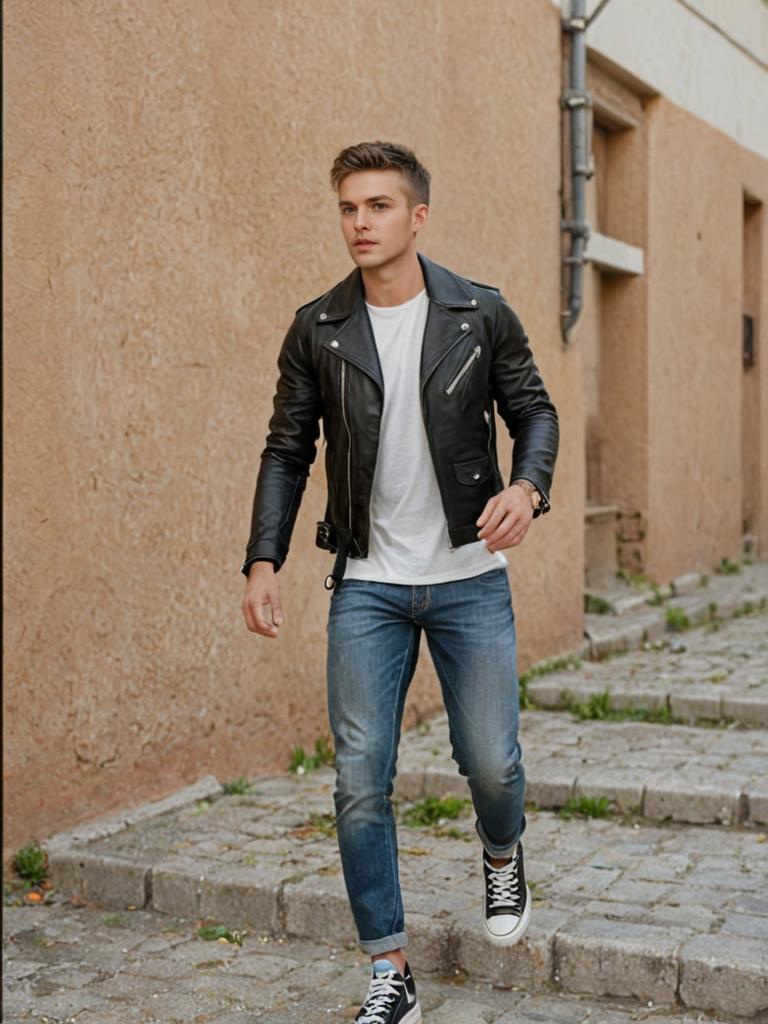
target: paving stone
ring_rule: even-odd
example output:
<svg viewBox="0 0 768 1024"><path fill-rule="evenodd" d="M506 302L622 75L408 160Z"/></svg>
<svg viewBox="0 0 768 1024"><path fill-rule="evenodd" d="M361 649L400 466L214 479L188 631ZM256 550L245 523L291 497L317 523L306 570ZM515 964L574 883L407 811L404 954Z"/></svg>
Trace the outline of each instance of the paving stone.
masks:
<svg viewBox="0 0 768 1024"><path fill-rule="evenodd" d="M680 960L680 997L685 1004L719 1013L735 1014L747 1017L768 1011L768 945L765 941L729 934L727 942L714 935L699 935L689 940L682 948Z"/></svg>

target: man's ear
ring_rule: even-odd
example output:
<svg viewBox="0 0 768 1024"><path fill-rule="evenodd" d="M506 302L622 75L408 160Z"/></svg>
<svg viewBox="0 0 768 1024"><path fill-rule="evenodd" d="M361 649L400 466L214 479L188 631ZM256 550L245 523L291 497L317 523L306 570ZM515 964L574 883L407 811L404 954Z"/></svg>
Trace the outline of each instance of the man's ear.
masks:
<svg viewBox="0 0 768 1024"><path fill-rule="evenodd" d="M429 212L429 208L427 204L422 203L415 205L412 211L412 227L415 233L421 230L425 225L427 221Z"/></svg>

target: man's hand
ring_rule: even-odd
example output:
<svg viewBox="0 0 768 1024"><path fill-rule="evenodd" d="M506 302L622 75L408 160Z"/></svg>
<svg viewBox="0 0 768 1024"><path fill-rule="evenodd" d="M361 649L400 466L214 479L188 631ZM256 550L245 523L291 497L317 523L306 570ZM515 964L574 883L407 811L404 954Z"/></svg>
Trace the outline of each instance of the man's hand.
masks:
<svg viewBox="0 0 768 1024"><path fill-rule="evenodd" d="M526 535L533 516L533 509L530 496L524 486L519 483L515 483L497 494L488 501L476 524L480 529L478 538L485 541L488 551L494 552L520 544Z"/></svg>
<svg viewBox="0 0 768 1024"><path fill-rule="evenodd" d="M247 628L251 631L267 637L274 638L278 637L278 627L283 624L284 618L281 606L280 591L273 564L269 562L254 562L250 567L242 608ZM271 610L271 623L265 617L266 606Z"/></svg>

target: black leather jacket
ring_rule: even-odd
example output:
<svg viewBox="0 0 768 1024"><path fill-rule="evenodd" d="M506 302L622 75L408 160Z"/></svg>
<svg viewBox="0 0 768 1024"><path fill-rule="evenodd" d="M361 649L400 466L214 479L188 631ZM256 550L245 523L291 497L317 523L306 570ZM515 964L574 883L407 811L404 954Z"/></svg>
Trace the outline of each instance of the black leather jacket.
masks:
<svg viewBox="0 0 768 1024"><path fill-rule="evenodd" d="M254 498L251 531L242 572L247 575L253 560L270 560L278 571L285 559L322 423L325 440L328 496L325 520L318 524L316 542L320 547L340 553L332 577L342 579L344 557L367 557L369 538L369 506L377 454L384 385L374 337L365 305L361 271L356 268L347 278L319 298L299 308L277 359L280 374ZM549 510L549 493L558 445L558 417L531 355L526 334L516 314L496 289L471 282L419 255L430 302L421 358L421 406L451 544L457 546L478 540L476 521L489 498L505 487L497 462L494 403L514 440L511 480L521 478L531 481L542 495L541 511Z"/></svg>

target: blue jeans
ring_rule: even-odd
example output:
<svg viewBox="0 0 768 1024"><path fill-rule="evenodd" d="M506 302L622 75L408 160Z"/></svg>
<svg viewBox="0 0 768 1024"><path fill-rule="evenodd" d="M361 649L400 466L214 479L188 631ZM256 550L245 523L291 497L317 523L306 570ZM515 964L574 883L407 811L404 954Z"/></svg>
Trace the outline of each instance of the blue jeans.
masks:
<svg viewBox="0 0 768 1024"><path fill-rule="evenodd" d="M457 581L418 587L347 579L332 596L328 624L328 707L336 754L336 784L334 793L340 854L347 891L363 951L373 955L407 944L399 879L396 831L391 800L404 703L415 669L422 628L437 672L448 717L453 757L462 775L467 776L476 816L476 829L485 848L494 858L508 856L525 829L524 800L525 779L518 736L519 710L514 615L506 569L500 568Z"/></svg>

